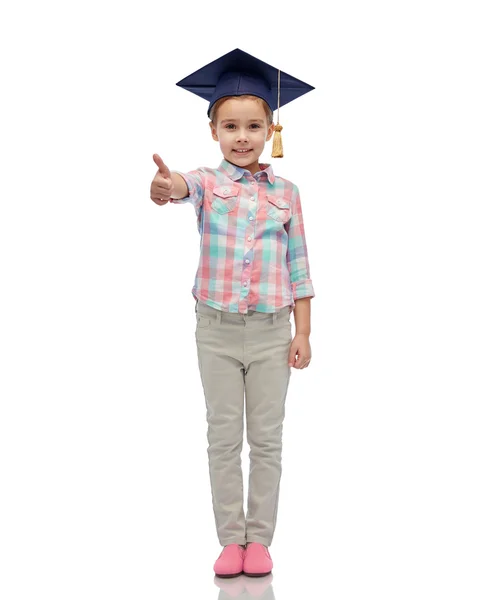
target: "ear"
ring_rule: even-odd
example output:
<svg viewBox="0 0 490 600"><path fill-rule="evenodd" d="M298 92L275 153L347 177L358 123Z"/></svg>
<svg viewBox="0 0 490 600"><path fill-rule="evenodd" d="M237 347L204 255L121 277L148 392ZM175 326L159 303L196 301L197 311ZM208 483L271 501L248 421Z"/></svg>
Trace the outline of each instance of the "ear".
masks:
<svg viewBox="0 0 490 600"><path fill-rule="evenodd" d="M275 127L274 123L271 123L271 124L268 129L267 138L266 136L266 141L269 141L274 133Z"/></svg>
<svg viewBox="0 0 490 600"><path fill-rule="evenodd" d="M215 141L219 141L218 134L217 136L217 131L212 121L210 121L209 124L211 131L212 136Z"/></svg>

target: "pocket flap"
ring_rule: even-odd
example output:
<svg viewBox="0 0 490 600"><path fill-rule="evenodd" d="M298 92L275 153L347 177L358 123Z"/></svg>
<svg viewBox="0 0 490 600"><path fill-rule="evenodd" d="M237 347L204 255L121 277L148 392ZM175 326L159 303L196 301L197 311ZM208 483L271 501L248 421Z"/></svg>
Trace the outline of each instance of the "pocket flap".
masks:
<svg viewBox="0 0 490 600"><path fill-rule="evenodd" d="M236 187L228 185L220 185L222 186L217 186L213 188L213 195L217 196L224 199L237 196L238 195L238 191Z"/></svg>
<svg viewBox="0 0 490 600"><path fill-rule="evenodd" d="M289 203L285 200L279 197L272 195L267 195L267 200L271 203L275 205L277 207L283 209L287 209L290 207Z"/></svg>

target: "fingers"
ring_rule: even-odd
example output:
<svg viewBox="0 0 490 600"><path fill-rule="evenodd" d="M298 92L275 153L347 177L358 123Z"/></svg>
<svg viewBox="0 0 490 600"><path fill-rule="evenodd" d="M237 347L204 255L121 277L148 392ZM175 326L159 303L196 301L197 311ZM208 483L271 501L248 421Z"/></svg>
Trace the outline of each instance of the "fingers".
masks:
<svg viewBox="0 0 490 600"><path fill-rule="evenodd" d="M151 184L150 193L150 198L155 202L160 205L165 204L170 200L173 190L173 184L172 179L168 177L164 177L160 170L156 174ZM153 155L158 159L154 162L162 161L158 155Z"/></svg>
<svg viewBox="0 0 490 600"><path fill-rule="evenodd" d="M310 360L311 359L303 359L299 358L297 362L294 366L295 368L300 370L305 368L309 366Z"/></svg>
<svg viewBox="0 0 490 600"><path fill-rule="evenodd" d="M151 187L151 191L154 196L158 196L160 195L163 197L170 196L172 189L172 181L169 179L161 178L158 174Z"/></svg>
<svg viewBox="0 0 490 600"><path fill-rule="evenodd" d="M309 366L311 359L311 355L303 357L299 355L294 354L290 355L288 361L289 367L293 367L297 369L303 369Z"/></svg>
<svg viewBox="0 0 490 600"><path fill-rule="evenodd" d="M171 198L172 189L171 182L168 185L165 181L159 184L160 183L153 181L150 192L150 198L154 201L160 201L156 203L166 204Z"/></svg>
<svg viewBox="0 0 490 600"><path fill-rule="evenodd" d="M171 193L167 191L161 190L154 190L152 187L150 194L151 201L152 200L160 204L165 204L171 200Z"/></svg>

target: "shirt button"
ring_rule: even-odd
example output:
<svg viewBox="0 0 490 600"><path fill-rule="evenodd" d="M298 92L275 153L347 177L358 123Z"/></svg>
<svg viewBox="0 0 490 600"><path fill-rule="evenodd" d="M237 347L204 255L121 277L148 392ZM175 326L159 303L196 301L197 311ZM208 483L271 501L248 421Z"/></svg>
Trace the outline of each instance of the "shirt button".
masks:
<svg viewBox="0 0 490 600"><path fill-rule="evenodd" d="M248 236L247 240L248 238L248 241L250 241L252 240L251 236Z"/></svg>
<svg viewBox="0 0 490 600"><path fill-rule="evenodd" d="M255 180L252 180L251 183L253 185L255 185L256 181L255 183Z"/></svg>
<svg viewBox="0 0 490 600"><path fill-rule="evenodd" d="M254 219L253 218L251 215L249 218L250 221Z"/></svg>
<svg viewBox="0 0 490 600"><path fill-rule="evenodd" d="M245 262L248 264L250 263L250 260L248 259L247 258Z"/></svg>
<svg viewBox="0 0 490 600"><path fill-rule="evenodd" d="M223 190L225 194L226 193L229 193L229 188L228 190L227 188Z"/></svg>
<svg viewBox="0 0 490 600"><path fill-rule="evenodd" d="M251 201L255 201L255 198L253 197L250 198Z"/></svg>
<svg viewBox="0 0 490 600"><path fill-rule="evenodd" d="M245 287L247 287L247 282L246 282L242 285Z"/></svg>

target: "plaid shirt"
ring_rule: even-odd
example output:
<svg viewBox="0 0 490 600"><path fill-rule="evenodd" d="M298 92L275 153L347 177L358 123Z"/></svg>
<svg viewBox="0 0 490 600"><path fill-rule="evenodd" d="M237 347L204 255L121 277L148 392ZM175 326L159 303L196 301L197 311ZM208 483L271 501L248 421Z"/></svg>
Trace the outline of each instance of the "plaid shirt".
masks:
<svg viewBox="0 0 490 600"><path fill-rule="evenodd" d="M287 305L293 310L297 299L315 296L310 275L299 190L292 182L274 175L271 165L260 164L261 170L253 175L247 170L236 166L223 159L218 169L201 168L185 173L177 171L187 183L189 195L182 199L170 199L175 204L192 203L197 216L197 225L201 238L201 252L192 295L217 310L246 314L249 309L272 314Z"/></svg>

